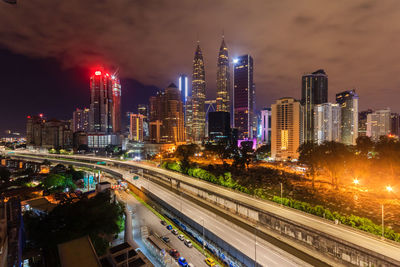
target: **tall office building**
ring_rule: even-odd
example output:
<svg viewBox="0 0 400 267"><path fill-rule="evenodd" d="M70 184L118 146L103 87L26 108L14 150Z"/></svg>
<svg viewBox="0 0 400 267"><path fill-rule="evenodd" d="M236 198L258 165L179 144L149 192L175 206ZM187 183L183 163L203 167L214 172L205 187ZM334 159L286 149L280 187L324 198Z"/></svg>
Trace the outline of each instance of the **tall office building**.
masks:
<svg viewBox="0 0 400 267"><path fill-rule="evenodd" d="M358 136L358 100L359 98L354 89L336 94L336 102L340 105L341 109L341 139L340 137L341 142L347 145L356 145L356 140Z"/></svg>
<svg viewBox="0 0 400 267"><path fill-rule="evenodd" d="M386 109L378 110L374 112L367 115L367 130L366 135L370 137L373 141L378 141L381 135L382 136L386 136L390 134L391 132L391 113L389 108Z"/></svg>
<svg viewBox="0 0 400 267"><path fill-rule="evenodd" d="M183 106L179 90L173 83L163 92L159 92L156 96L150 98L150 138L152 142L163 143L179 143L185 141L184 120L183 111Z"/></svg>
<svg viewBox="0 0 400 267"><path fill-rule="evenodd" d="M298 101L290 97L286 97L278 100L271 107L271 157L280 160L286 160L297 159L299 155L297 150L300 145L301 138L301 119L302 107Z"/></svg>
<svg viewBox="0 0 400 267"><path fill-rule="evenodd" d="M254 130L255 100L255 86L253 80L253 58L249 55L243 55L234 60L234 75L233 79L234 83L233 94L234 123L234 127L238 129L238 139L252 139L255 134Z"/></svg>
<svg viewBox="0 0 400 267"><path fill-rule="evenodd" d="M231 128L230 127L230 114L229 112L219 111L214 111L209 113L208 126L208 134L209 140L215 141L216 142L221 141L227 143L229 140Z"/></svg>
<svg viewBox="0 0 400 267"><path fill-rule="evenodd" d="M31 115L27 116L26 132L27 132L26 140L27 146L32 145L36 146L40 146L42 141L42 130L41 130L46 120L45 119L42 114L41 114L37 116L35 115L31 116Z"/></svg>
<svg viewBox="0 0 400 267"><path fill-rule="evenodd" d="M73 112L73 132L78 132L82 131L83 132L87 132L89 129L89 113L90 113L89 109L85 108L86 109L77 109L77 110Z"/></svg>
<svg viewBox="0 0 400 267"><path fill-rule="evenodd" d="M120 107L121 89L120 82L117 78L102 70L97 70L90 78L90 91L91 95L90 100L90 124L89 131L97 133L115 133L121 131L121 111Z"/></svg>
<svg viewBox="0 0 400 267"><path fill-rule="evenodd" d="M320 69L310 74L302 75L302 94L301 103L303 107L303 131L302 129L303 134L304 142L314 142L314 117L314 105L320 104L328 102L328 77L323 69Z"/></svg>
<svg viewBox="0 0 400 267"><path fill-rule="evenodd" d="M120 81L116 76L112 75L111 77L112 81L113 109L112 107L112 123L113 129L112 129L114 133L120 133L122 128L121 127L121 86Z"/></svg>
<svg viewBox="0 0 400 267"><path fill-rule="evenodd" d="M149 136L149 106L145 104L138 104L138 114L142 115L143 117L143 137L145 141L148 140Z"/></svg>
<svg viewBox="0 0 400 267"><path fill-rule="evenodd" d="M271 142L271 108L263 108L265 109L261 110L261 142L265 144L270 144Z"/></svg>
<svg viewBox="0 0 400 267"><path fill-rule="evenodd" d="M217 89L216 106L216 110L219 111L230 112L230 93L229 95L230 87L230 75L228 50L223 37L219 52L217 66Z"/></svg>
<svg viewBox="0 0 400 267"><path fill-rule="evenodd" d="M192 116L191 135L190 137L193 142L197 143L201 143L205 136L205 112L204 108L205 100L205 91L206 87L205 78L205 70L202 52L198 43L196 50L193 62L192 86L191 109Z"/></svg>
<svg viewBox="0 0 400 267"><path fill-rule="evenodd" d="M398 136L399 136L400 132L400 117L398 113L391 113L391 135Z"/></svg>
<svg viewBox="0 0 400 267"><path fill-rule="evenodd" d="M132 140L139 142L143 142L144 140L144 120L145 116L141 114L130 114L130 125L129 138Z"/></svg>
<svg viewBox="0 0 400 267"><path fill-rule="evenodd" d="M341 111L339 104L325 103L323 104L319 104L314 106L314 141L319 144L321 144L326 141L331 141L340 142Z"/></svg>
<svg viewBox="0 0 400 267"><path fill-rule="evenodd" d="M359 112L358 121L358 136L366 136L367 130L367 115L373 112L372 108L367 110Z"/></svg>

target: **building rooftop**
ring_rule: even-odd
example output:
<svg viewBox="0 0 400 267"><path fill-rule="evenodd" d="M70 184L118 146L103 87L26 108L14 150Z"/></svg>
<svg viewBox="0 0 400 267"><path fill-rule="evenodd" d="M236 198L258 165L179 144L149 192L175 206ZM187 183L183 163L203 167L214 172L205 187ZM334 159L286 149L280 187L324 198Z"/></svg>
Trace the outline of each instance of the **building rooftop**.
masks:
<svg viewBox="0 0 400 267"><path fill-rule="evenodd" d="M61 266L64 267L74 267L78 266L93 267L97 267L101 266L93 247L93 246L88 236L85 236L80 238L69 241L58 245L58 248Z"/></svg>

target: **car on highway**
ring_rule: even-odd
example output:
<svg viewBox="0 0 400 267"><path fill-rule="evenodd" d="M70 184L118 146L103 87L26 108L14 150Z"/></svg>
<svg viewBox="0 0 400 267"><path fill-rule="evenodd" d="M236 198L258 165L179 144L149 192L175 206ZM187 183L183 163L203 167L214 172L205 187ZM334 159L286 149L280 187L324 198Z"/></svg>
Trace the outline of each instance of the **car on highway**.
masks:
<svg viewBox="0 0 400 267"><path fill-rule="evenodd" d="M178 264L181 266L186 267L188 266L188 264L185 258L184 257L180 257L178 260Z"/></svg>
<svg viewBox="0 0 400 267"><path fill-rule="evenodd" d="M178 235L178 230L174 229L170 232L173 233L174 235Z"/></svg>
<svg viewBox="0 0 400 267"><path fill-rule="evenodd" d="M187 247L192 248L193 245L192 244L190 240L186 239L185 241L184 239L184 243Z"/></svg>
<svg viewBox="0 0 400 267"><path fill-rule="evenodd" d="M180 256L180 253L175 249L171 249L169 252L170 256L171 256L177 260Z"/></svg>
<svg viewBox="0 0 400 267"><path fill-rule="evenodd" d="M167 225L166 227L168 230L172 230L173 229L171 225Z"/></svg>
<svg viewBox="0 0 400 267"><path fill-rule="evenodd" d="M206 258L205 261L208 266L212 266L211 267L216 265L214 260L211 258Z"/></svg>
<svg viewBox="0 0 400 267"><path fill-rule="evenodd" d="M180 234L179 236L178 234L178 239L182 241L184 241L184 235Z"/></svg>
<svg viewBox="0 0 400 267"><path fill-rule="evenodd" d="M165 226L166 225L167 225L166 221L162 220L161 219L161 224Z"/></svg>
<svg viewBox="0 0 400 267"><path fill-rule="evenodd" d="M166 243L168 243L170 241L169 237L163 236L161 239Z"/></svg>

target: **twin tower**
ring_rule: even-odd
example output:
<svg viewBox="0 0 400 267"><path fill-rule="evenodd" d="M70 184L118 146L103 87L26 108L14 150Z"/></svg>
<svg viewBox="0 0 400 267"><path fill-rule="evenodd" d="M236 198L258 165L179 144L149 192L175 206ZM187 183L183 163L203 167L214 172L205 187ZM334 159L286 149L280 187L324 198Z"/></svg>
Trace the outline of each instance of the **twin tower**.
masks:
<svg viewBox="0 0 400 267"><path fill-rule="evenodd" d="M198 42L193 62L192 85L192 94L186 101L185 121L186 125L187 135L193 142L202 142L204 138L206 125L205 102L206 95L205 91L206 87L205 76L205 69L203 55L199 44ZM217 88L216 107L217 111L221 111L230 112L230 97L229 92L230 86L228 50L223 37L219 52L217 67Z"/></svg>

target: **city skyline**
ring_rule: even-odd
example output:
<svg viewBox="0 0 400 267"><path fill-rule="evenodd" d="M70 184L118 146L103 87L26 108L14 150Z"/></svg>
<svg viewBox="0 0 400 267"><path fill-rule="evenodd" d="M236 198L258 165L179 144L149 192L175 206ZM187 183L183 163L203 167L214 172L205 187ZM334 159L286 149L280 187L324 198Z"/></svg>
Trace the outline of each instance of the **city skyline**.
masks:
<svg viewBox="0 0 400 267"><path fill-rule="evenodd" d="M328 101L334 102L335 93L356 88L361 98L360 111L368 108L379 109L390 107L395 113L400 111L391 95L399 91L400 82L395 74L397 70L396 49L396 38L392 33L397 29L392 25L386 32L378 32L379 25L384 24L397 13L396 2L387 2L379 7L374 2L366 3L360 1L345 5L327 3L331 9L327 8L319 12L308 7L298 7L293 14L277 17L265 7L273 7L277 14L283 13L283 4L265 3L261 10L265 10L271 16L261 16L261 11L254 11L253 7L245 6L255 15L244 25L238 25L232 14L241 9L238 5L227 10L225 21L218 19L214 29L205 31L202 26L207 28L209 23L205 21L200 22L198 16L191 18L181 18L191 22L195 29L189 35L186 28L175 22L165 26L165 30L169 33L175 28L174 36L186 36L180 44L168 41L161 46L152 44L150 48L136 48L140 51L147 49L152 52L156 47L160 51L156 53L133 53L136 58L129 57L122 60L117 50L126 53L132 52L130 48L122 47L118 42L105 46L104 40L100 38L99 45L88 46L94 43L86 38L82 41L82 47L76 46L68 41L69 46L59 45L64 52L55 53L47 50L54 46L48 44L33 52L32 48L37 47L37 41L31 36L34 29L32 22L26 21L26 30L19 29L17 25L11 26L13 33L5 26L0 26L0 30L6 37L0 43L2 49L1 60L11 63L3 67L1 76L15 78L4 85L6 96L13 96L13 91L17 90L29 94L26 84L40 84L39 90L43 90L44 94L53 91L52 101L57 101L57 94L63 98L72 92L76 96L78 92L77 88L87 88L87 81L81 78L92 67L102 63L113 66L119 66L121 71L121 82L133 80L132 85L122 86L123 93L128 99L133 95L145 93L142 88L163 88L163 84L177 83L176 78L178 73L190 74L193 47L199 38L202 49L206 68L206 99L213 99L216 95L216 62L222 29L225 33L225 40L230 52L230 59L244 53L251 53L256 63L254 76L257 86L257 110L269 106L279 98L289 96L300 100L300 91L301 75L323 67L329 75L330 87ZM33 9L32 3L20 3L16 6L2 4L2 25L11 25L11 19L25 20L26 12L31 12L35 18L51 18L55 15L62 15L69 11L74 18L80 13L73 9L75 2L62 6L52 6L55 10L54 14L49 14L44 10ZM7 129L22 130L25 116L35 112L23 104L25 100L3 102L2 113L14 106L20 107L19 115L15 119L19 120L19 124L3 125L6 120L2 120L1 132ZM52 117L60 117L59 114L69 114L79 106L85 107L82 103L55 105L49 107L41 106L37 113L44 113ZM307 46L300 40L298 35L292 35L297 30L305 34L316 27L326 37L328 41L319 41ZM83 23L83 28L78 30L79 35L73 38L67 30L66 36L58 36L51 27L41 32L43 36L76 39L82 35L82 31L96 26L89 23ZM262 21L261 26L272 38L262 39L253 31L248 31L244 26L256 20ZM56 66L57 78L52 78L52 83L44 81L46 77L43 61L51 61ZM34 76L27 73L29 69L12 62L17 56L19 60L31 62L33 68L39 67ZM367 27L371 22L365 19L370 14L374 14L382 20L375 26L369 28L369 34L363 33L362 28ZM283 35L273 28L272 16L287 26L289 32ZM358 23L348 29L347 24L339 19L346 15L353 11L351 21ZM148 18L142 27L149 27L151 36L158 33L152 26L156 22ZM148 58L152 72L145 63L144 68L138 68L138 62L145 54ZM109 27L106 21L100 20L96 27L104 27L112 33L119 27ZM376 40L370 46L358 49L367 36ZM174 56L161 59L160 53L168 49L172 51ZM128 106L123 103L124 111L133 111L138 102ZM225 6L221 2L210 15L217 17L216 12ZM62 83L67 79L75 79L79 81L67 86ZM129 26L123 21L114 22L124 30ZM332 18L336 15L341 15L327 23L322 14ZM68 30L70 26L56 21L55 24ZM158 90L153 89L140 102L144 101ZM150 45L146 38L141 43L144 47ZM193 4L189 2L182 8L192 8ZM309 37L313 40L319 35L310 33ZM106 4L98 4L97 8L104 9ZM380 51L379 56L367 49ZM90 2L82 4L84 8L90 6ZM336 40L333 44L328 43L329 38ZM24 41L15 45L17 38ZM142 10L148 11L149 6L145 5ZM110 18L116 17L116 13L110 13ZM42 19L34 23L41 26ZM209 7L209 3L205 3L205 8ZM289 48L284 43L292 44ZM125 7L117 4L117 8ZM134 36L138 36L136 30Z"/></svg>

